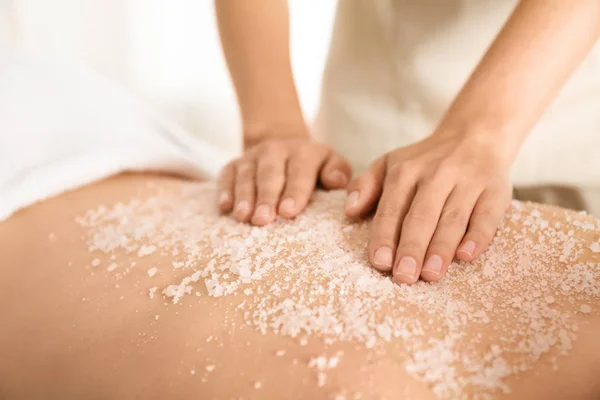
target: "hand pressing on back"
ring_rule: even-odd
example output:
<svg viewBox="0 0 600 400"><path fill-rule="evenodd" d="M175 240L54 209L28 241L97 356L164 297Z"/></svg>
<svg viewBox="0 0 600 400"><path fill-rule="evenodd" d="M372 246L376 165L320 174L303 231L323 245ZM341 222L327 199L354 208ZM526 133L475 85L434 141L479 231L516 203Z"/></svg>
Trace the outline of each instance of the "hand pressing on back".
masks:
<svg viewBox="0 0 600 400"><path fill-rule="evenodd" d="M420 278L426 281L437 281L444 276L450 263L455 257L464 261L471 261L484 251L492 239L510 203L512 190L508 175L510 160L485 140L455 136L445 136L434 135L414 144L388 153L373 163L365 173L349 184L346 205L346 216L357 217L376 209L372 224L368 251L370 261L375 268L384 271L392 271L394 282L412 284Z"/></svg>
<svg viewBox="0 0 600 400"><path fill-rule="evenodd" d="M233 213L234 218L241 222L249 222L254 225L260 226L272 223L278 214L286 218L294 218L305 209L317 184L321 184L326 189L344 189L351 177L351 168L347 160L327 146L306 136L291 138L274 138L248 144L242 156L226 165L223 169L218 180L219 193L218 206L223 213Z"/></svg>

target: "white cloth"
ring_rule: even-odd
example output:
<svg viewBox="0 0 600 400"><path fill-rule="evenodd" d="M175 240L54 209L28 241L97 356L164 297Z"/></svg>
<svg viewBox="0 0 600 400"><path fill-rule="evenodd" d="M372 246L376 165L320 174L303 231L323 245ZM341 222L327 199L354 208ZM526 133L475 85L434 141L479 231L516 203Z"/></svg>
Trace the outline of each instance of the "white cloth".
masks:
<svg viewBox="0 0 600 400"><path fill-rule="evenodd" d="M345 0L339 2L323 84L321 106L315 125L317 135L349 158L356 170L362 171L375 159L397 147L409 144L429 135L513 10L518 1L472 0ZM563 89L558 97L526 140L512 169L512 179L518 184L552 183L600 185L600 157L596 156L600 143L600 44L597 44Z"/></svg>
<svg viewBox="0 0 600 400"><path fill-rule="evenodd" d="M171 172L191 177L213 177L232 155L196 140L191 135L146 109L132 97L95 73L74 64L40 59L23 55L0 56L0 222L18 210L41 200L123 171L142 171L147 170Z"/></svg>

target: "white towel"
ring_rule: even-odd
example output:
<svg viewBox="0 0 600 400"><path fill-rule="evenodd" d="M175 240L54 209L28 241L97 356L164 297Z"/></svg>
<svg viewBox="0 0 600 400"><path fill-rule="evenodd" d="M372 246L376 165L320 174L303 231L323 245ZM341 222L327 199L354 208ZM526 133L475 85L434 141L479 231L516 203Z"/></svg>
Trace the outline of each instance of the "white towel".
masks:
<svg viewBox="0 0 600 400"><path fill-rule="evenodd" d="M53 60L41 59L28 55L12 55L0 57L0 222L18 210L60 193L124 171L142 171L146 170L170 172L192 177L213 177L232 155L198 140L180 128L150 111L134 98L105 79L82 66Z"/></svg>

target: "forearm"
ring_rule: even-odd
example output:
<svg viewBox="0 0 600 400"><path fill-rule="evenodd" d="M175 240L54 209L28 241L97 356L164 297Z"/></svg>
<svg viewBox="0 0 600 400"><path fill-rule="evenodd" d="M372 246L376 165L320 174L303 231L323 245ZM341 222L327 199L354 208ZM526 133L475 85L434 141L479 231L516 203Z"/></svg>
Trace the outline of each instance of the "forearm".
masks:
<svg viewBox="0 0 600 400"><path fill-rule="evenodd" d="M438 131L449 131L458 134L474 135L477 140L492 140L494 144L504 148L506 157L512 161L524 139L570 75L592 47L600 33L600 0L557 1L537 0L523 0L517 7L441 121Z"/></svg>
<svg viewBox="0 0 600 400"><path fill-rule="evenodd" d="M226 59L236 92L242 117L245 141L254 141L264 136L294 136L307 134L291 70L289 42L289 19L287 2L283 0L263 0L257 1L235 0L215 0L220 35Z"/></svg>

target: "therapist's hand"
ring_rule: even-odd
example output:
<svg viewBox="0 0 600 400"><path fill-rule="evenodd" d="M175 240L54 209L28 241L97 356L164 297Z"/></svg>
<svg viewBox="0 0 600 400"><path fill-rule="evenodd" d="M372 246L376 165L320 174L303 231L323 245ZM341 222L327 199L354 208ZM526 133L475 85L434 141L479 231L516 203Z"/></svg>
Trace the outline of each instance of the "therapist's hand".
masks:
<svg viewBox="0 0 600 400"><path fill-rule="evenodd" d="M449 136L433 135L417 143L390 152L373 163L367 171L349 184L345 211L347 216L356 217L376 209L372 224L368 250L370 261L375 268L384 271L392 271L394 282L412 284L420 278L426 281L437 281L443 277L454 257L464 261L471 261L484 251L492 239L510 203L512 190L508 175L510 163L503 154L484 139Z"/></svg>
<svg viewBox="0 0 600 400"><path fill-rule="evenodd" d="M219 191L219 207L222 212L228 213L233 211L233 215L238 221L260 226L270 223L279 215L288 218L296 217L307 205L311 195L319 182L325 189L341 189L346 187L351 175L351 168L347 160L327 146L308 137L304 137L267 139L255 143L246 143L246 150L241 157L231 162L223 169L218 181Z"/></svg>

